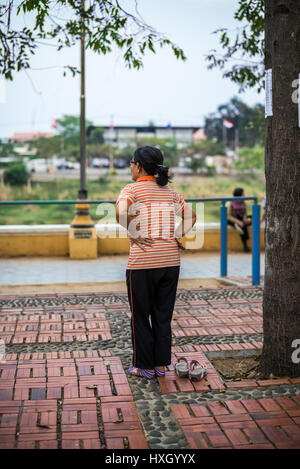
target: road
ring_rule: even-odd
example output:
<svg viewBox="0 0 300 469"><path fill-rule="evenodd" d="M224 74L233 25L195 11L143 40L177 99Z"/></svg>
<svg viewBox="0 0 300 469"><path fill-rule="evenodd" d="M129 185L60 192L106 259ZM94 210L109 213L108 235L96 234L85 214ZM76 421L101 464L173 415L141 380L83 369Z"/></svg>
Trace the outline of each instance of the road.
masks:
<svg viewBox="0 0 300 469"><path fill-rule="evenodd" d="M42 182L51 181L62 178L66 179L80 179L80 170L56 170L55 174L45 173L47 172L32 173L32 182ZM86 170L86 178L89 180L95 180L109 172L106 168L90 168L89 166ZM116 173L114 177L117 180L128 180L130 177L130 168L123 169L116 169ZM191 170L184 168L172 168L172 173L177 176L185 178L191 176ZM218 177L222 177L222 175L218 175Z"/></svg>

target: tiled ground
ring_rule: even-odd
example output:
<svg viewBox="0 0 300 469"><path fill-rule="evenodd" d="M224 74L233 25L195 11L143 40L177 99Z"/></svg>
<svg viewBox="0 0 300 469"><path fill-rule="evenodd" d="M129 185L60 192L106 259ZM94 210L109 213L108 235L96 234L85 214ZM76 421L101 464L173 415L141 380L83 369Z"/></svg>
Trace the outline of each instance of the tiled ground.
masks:
<svg viewBox="0 0 300 469"><path fill-rule="evenodd" d="M38 315L36 310L35 314L13 315L7 315L0 326L1 338L8 344L67 342L79 342L99 340L107 340L111 339L110 328L104 314L96 312L87 314L78 311L74 312L62 312L62 314L48 314ZM43 309L38 312L43 313Z"/></svg>
<svg viewBox="0 0 300 469"><path fill-rule="evenodd" d="M232 287L221 288L178 289L172 325L173 334L172 363L184 355L189 361L196 359L208 367L207 376L199 382L178 378L170 364L165 377L155 379L152 383L128 377L126 369L130 361L131 349L129 309L126 294L113 292L74 295L65 293L28 295L24 296L0 295L0 336L6 343L6 360L0 363L0 448L71 448L93 449L152 448L300 448L300 379L224 381L208 359L209 354L217 353L229 356L246 353L259 353L262 346L262 287ZM175 438L169 438L169 425L173 425Z"/></svg>
<svg viewBox="0 0 300 469"><path fill-rule="evenodd" d="M128 258L128 254L118 255L119 256L109 255L100 256L96 259L71 259L68 257L34 257L0 258L0 267L1 273L0 282L0 286L58 284L82 284L83 280L88 283L101 282L110 282L125 281L125 270ZM220 254L213 252L195 252L185 251L181 253L181 260L180 279L195 279L214 278L220 275ZM228 251L228 276L241 277L245 277L251 275L252 269L252 253L232 252ZM264 253L262 250L260 260L261 274L263 276L264 268Z"/></svg>
<svg viewBox="0 0 300 469"><path fill-rule="evenodd" d="M208 403L207 405L181 404L172 406L172 410L180 423L191 448L204 449L210 448L261 449L270 449L274 448L281 449L287 448L300 449L300 399L298 395L294 397L284 397L273 399L252 399L237 401L228 400Z"/></svg>
<svg viewBox="0 0 300 469"><path fill-rule="evenodd" d="M35 353L32 359L25 359L14 360L8 354L6 363L0 364L0 413L1 417L0 430L0 448L13 448L16 442L16 435L19 448L57 448L60 441L61 448L90 448L94 449L104 447L104 438L106 448L124 448L124 438L128 438L130 447L148 448L124 370L119 358L110 356L109 352L100 353L90 351L86 353L72 352L76 358L57 358L57 353L47 353L47 359L38 359ZM101 421L99 418L97 410L97 402L101 403ZM85 359L79 355L89 355Z"/></svg>

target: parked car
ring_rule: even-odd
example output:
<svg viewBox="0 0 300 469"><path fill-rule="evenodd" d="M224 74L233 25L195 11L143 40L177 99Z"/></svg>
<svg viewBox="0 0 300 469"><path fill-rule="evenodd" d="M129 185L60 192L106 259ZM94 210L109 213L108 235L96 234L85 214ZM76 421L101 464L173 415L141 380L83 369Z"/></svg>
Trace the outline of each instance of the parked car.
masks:
<svg viewBox="0 0 300 469"><path fill-rule="evenodd" d="M92 167L97 168L108 168L110 165L109 159L107 158L93 158L91 164Z"/></svg>
<svg viewBox="0 0 300 469"><path fill-rule="evenodd" d="M74 162L72 163L73 169L79 170L80 168L80 163L78 162Z"/></svg>
<svg viewBox="0 0 300 469"><path fill-rule="evenodd" d="M121 157L114 160L114 166L115 168L119 168L121 169L125 168L129 166L129 162L127 158Z"/></svg>
<svg viewBox="0 0 300 469"><path fill-rule="evenodd" d="M48 167L46 159L42 158L37 158L39 159L33 159L27 162L26 165L27 170L30 172L42 173L47 172L47 169Z"/></svg>
<svg viewBox="0 0 300 469"><path fill-rule="evenodd" d="M69 164L68 162L61 162L63 163L59 163L56 168L59 170L68 169L72 169L72 168Z"/></svg>
<svg viewBox="0 0 300 469"><path fill-rule="evenodd" d="M67 169L79 169L80 165L78 162L65 161L61 161L56 164L56 169L60 170Z"/></svg>

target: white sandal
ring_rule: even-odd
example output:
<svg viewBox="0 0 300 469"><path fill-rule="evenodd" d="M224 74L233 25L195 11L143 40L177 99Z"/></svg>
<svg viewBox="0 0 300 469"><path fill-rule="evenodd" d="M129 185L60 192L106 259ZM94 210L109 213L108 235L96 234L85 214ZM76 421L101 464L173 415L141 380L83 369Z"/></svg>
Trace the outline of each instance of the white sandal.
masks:
<svg viewBox="0 0 300 469"><path fill-rule="evenodd" d="M180 357L175 365L175 373L181 378L188 378L189 374L189 370L188 363L187 359L184 357Z"/></svg>
<svg viewBox="0 0 300 469"><path fill-rule="evenodd" d="M197 360L192 360L190 366L191 364L190 371L190 379L192 380L199 381L203 378L204 378L207 373L207 368L199 363Z"/></svg>

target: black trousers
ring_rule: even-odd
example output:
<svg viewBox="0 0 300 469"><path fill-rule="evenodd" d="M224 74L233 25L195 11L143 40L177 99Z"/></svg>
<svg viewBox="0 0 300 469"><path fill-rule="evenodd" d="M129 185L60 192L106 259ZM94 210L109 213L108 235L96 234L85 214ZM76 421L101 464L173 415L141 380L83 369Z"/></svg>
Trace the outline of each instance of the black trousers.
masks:
<svg viewBox="0 0 300 469"><path fill-rule="evenodd" d="M244 245L249 238L248 228L251 224L252 226L252 221L251 222L251 223L242 227L241 227L243 231L243 234L240 234L240 236L242 240L242 241ZM234 226L234 224L231 220L227 220L227 223L232 226ZM243 217L239 215L236 218L240 219L238 220L243 220ZM245 216L252 219L252 215L247 215Z"/></svg>
<svg viewBox="0 0 300 469"><path fill-rule="evenodd" d="M171 344L172 340L171 331L171 322L175 301L180 269L180 266L172 266L168 267L143 269L126 269L126 281L131 312L131 328L133 348L133 366L146 369L152 369L156 366L168 366L171 362Z"/></svg>

